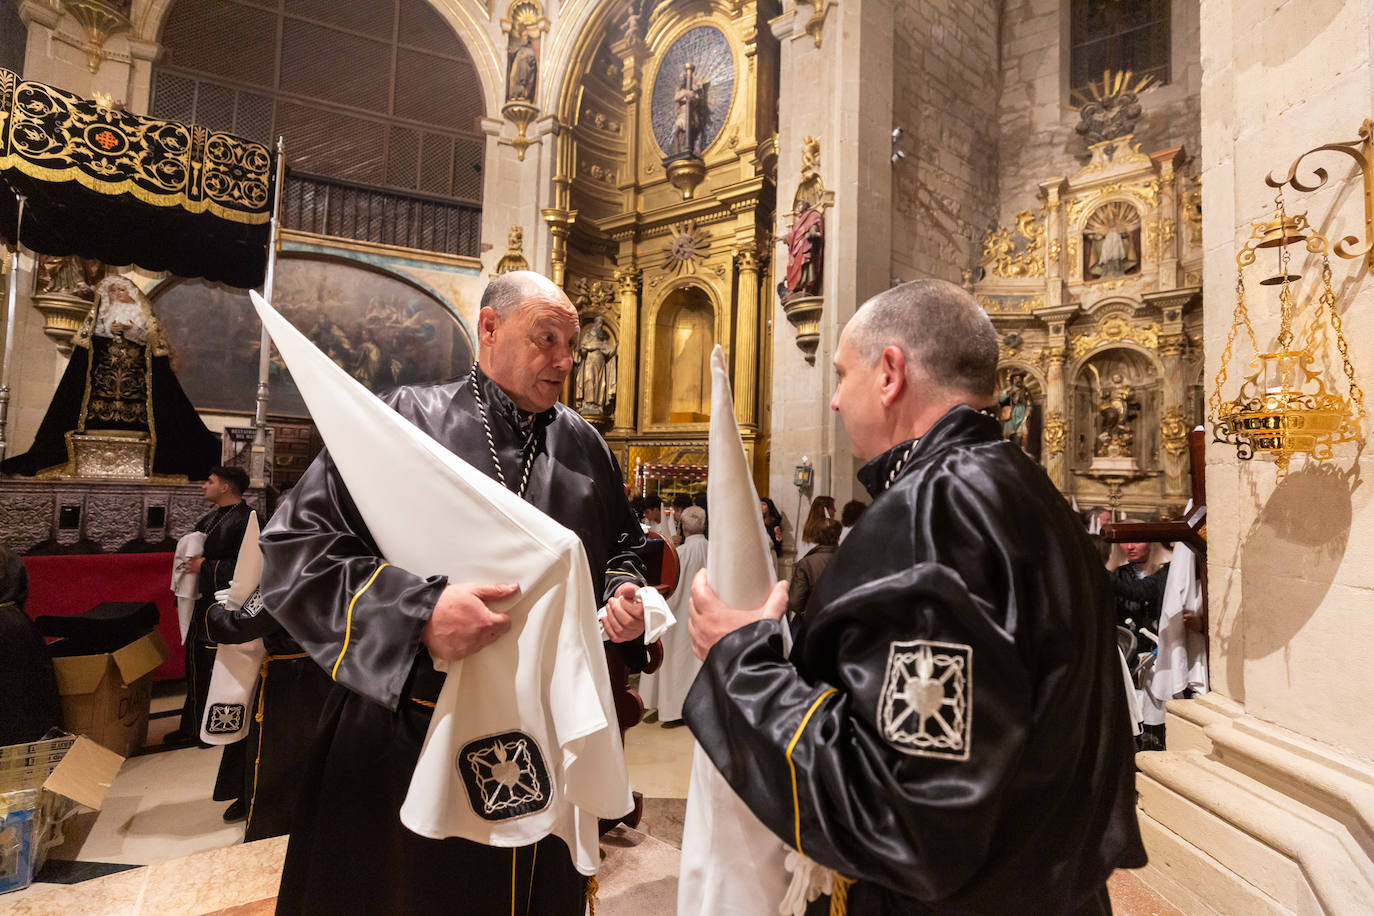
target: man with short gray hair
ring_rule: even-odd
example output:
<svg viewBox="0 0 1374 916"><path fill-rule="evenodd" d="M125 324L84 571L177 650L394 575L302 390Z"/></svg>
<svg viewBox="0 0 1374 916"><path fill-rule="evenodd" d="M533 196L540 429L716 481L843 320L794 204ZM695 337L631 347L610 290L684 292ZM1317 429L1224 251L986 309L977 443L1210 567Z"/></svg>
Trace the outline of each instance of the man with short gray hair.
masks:
<svg viewBox="0 0 1374 916"><path fill-rule="evenodd" d="M840 414L856 455L868 459L858 477L874 498L820 579L790 654L785 655L776 623L786 605L787 587L780 583L760 609L724 606L701 574L693 582L690 626L694 648L705 664L687 699L683 716L711 760L758 818L789 845L823 867L808 914L831 913L829 895L846 902L849 915L945 913L1110 913L1105 881L1114 869L1146 863L1135 815L1130 736L1105 576L1082 526L1047 476L979 410L992 402L997 362L996 330L971 297L951 283L924 279L886 290L862 306L841 335L834 360L838 383L830 406Z"/></svg>
<svg viewBox="0 0 1374 916"><path fill-rule="evenodd" d="M400 813L445 676L436 669L516 637L504 611L520 586L501 582L450 583L444 576L423 576L386 562L328 450L315 460L262 533L262 604L336 683L325 706L294 817L277 904L277 913L398 913L455 911L482 916L515 912L578 916L585 911L587 879L577 871L566 843L555 834L518 848L500 848L453 837L438 841L403 828ZM386 397L391 407L432 439L580 536L597 602L605 604L604 632L633 672L645 662L643 607L636 596L645 574L637 555L646 542L624 493L622 475L604 439L576 412L559 403L579 331L578 314L562 290L539 274L518 270L490 280L477 321L478 364L461 380L399 388ZM481 545L482 519L473 519L470 542L451 544L456 553ZM481 797L474 774L459 768L465 786ZM543 763L530 762L526 776L548 779ZM509 816L484 810L478 815L492 821Z"/></svg>

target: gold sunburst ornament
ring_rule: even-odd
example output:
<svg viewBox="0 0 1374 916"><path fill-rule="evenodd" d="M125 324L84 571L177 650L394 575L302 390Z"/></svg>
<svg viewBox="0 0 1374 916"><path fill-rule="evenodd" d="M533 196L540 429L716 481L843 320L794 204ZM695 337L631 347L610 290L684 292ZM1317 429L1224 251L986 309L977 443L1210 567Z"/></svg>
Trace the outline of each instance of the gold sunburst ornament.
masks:
<svg viewBox="0 0 1374 916"><path fill-rule="evenodd" d="M1294 455L1307 454L1314 460L1330 460L1335 444L1364 440L1362 428L1366 415L1362 390L1356 380L1332 286L1328 240L1310 226L1304 213L1289 218L1280 192L1273 220L1253 222L1251 234L1237 255L1236 307L1208 408L1215 441L1233 444L1239 458L1248 460L1260 452L1273 458L1279 478L1283 478ZM1255 263L1260 249L1278 249L1279 274L1261 281L1261 285L1279 287L1280 329L1272 352L1260 352L1245 304L1244 269ZM1291 272L1288 246L1299 243L1321 258L1321 290L1300 346L1296 342L1292 326L1297 306L1293 284L1302 277ZM1255 370L1244 378L1234 399L1222 400L1237 330L1243 326L1255 355L1250 364ZM1329 382L1323 361L1327 328L1334 333L1348 387L1348 396L1341 395Z"/></svg>
<svg viewBox="0 0 1374 916"><path fill-rule="evenodd" d="M706 258L709 248L709 236L704 230L692 223L675 225L673 234L664 251L664 268L671 271L676 275L695 273L698 263Z"/></svg>

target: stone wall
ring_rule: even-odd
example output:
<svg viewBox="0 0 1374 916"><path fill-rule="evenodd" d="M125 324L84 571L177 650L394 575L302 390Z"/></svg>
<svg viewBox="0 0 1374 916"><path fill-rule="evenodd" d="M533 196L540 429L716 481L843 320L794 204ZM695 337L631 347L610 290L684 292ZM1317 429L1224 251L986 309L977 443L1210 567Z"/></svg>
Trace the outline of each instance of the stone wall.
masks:
<svg viewBox="0 0 1374 916"><path fill-rule="evenodd" d="M998 185L1001 224L1011 226L1016 211L1037 206L1038 183L1050 177L1072 174L1090 159L1083 140L1074 130L1078 122L1077 112L1069 109L1068 0L1007 0L1000 25L1002 91L998 115L1000 121ZM1174 2L1171 29L1171 82L1146 91L1140 98L1145 113L1135 132L1145 153L1180 145L1195 160L1200 149L1199 92L1201 73L1199 42L1199 5L1194 2ZM1196 174L1195 163L1183 167L1183 174Z"/></svg>
<svg viewBox="0 0 1374 916"><path fill-rule="evenodd" d="M1209 638L1211 694L1168 703L1167 752L1138 754L1141 828L1151 860L1143 879L1189 913L1374 913L1374 870L1370 799L1374 797L1374 583L1374 507L1363 481L1374 471L1370 450L1345 444L1324 464L1296 458L1286 477L1279 478L1272 460L1239 460L1233 447L1213 442L1207 448ZM1250 234L1250 221L1271 218L1274 192L1263 180L1273 170L1283 175L1297 156L1322 144L1354 140L1374 94L1374 1L1314 0L1300 4L1253 0L1213 0L1203 5L1201 92L1204 288L1227 292L1209 300L1203 315L1207 379L1215 378L1230 329L1237 249ZM1327 236L1355 235L1367 242L1359 174L1343 156L1324 154L1307 161L1303 177L1325 166L1333 181L1315 194L1286 189L1288 213L1305 212ZM1333 281L1357 377L1367 385L1374 362L1374 292L1366 262L1332 259ZM1257 281L1276 270L1272 249L1246 274L1247 305L1261 349L1270 346L1278 330L1277 294ZM1298 329L1310 315L1321 264L1295 246L1291 272L1300 273ZM1239 374L1253 351L1241 335L1224 397L1234 397ZM1345 388L1334 345L1322 356L1342 394Z"/></svg>
<svg viewBox="0 0 1374 916"><path fill-rule="evenodd" d="M972 264L985 231L997 216L998 51L996 3L991 0L929 0L923 3L896 3L893 24L893 122L905 132L898 142L907 157L894 166L892 207L893 279L936 277L959 282L961 271Z"/></svg>

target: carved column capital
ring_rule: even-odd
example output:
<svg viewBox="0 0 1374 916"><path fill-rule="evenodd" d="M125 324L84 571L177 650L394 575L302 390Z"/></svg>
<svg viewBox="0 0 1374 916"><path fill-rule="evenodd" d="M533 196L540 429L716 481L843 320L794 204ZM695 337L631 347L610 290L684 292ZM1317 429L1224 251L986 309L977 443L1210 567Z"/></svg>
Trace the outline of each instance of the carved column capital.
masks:
<svg viewBox="0 0 1374 916"><path fill-rule="evenodd" d="M639 291L642 274L640 270L632 266L624 269L616 269L614 273L614 281L619 295L623 297L636 295Z"/></svg>
<svg viewBox="0 0 1374 916"><path fill-rule="evenodd" d="M763 259L755 245L751 244L746 244L735 249L734 256L737 266L741 272L747 271L756 272L761 269Z"/></svg>
<svg viewBox="0 0 1374 916"><path fill-rule="evenodd" d="M1178 357L1183 355L1188 340L1184 334L1172 334L1158 338L1158 351L1161 357Z"/></svg>

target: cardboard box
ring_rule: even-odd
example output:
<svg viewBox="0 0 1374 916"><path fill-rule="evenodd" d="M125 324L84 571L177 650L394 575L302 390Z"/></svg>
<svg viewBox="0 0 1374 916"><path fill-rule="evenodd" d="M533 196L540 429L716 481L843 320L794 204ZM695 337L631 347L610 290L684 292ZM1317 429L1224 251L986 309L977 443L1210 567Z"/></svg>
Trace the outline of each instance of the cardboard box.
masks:
<svg viewBox="0 0 1374 916"><path fill-rule="evenodd" d="M170 654L159 632L153 630L113 652L96 654L64 656L60 654L60 642L54 645L53 661L66 727L71 733L84 735L124 758L143 747L147 735L152 673Z"/></svg>
<svg viewBox="0 0 1374 916"><path fill-rule="evenodd" d="M82 808L99 809L122 764L124 759L84 737L66 737L0 748L0 893L28 886L47 858L48 851L63 842L62 823Z"/></svg>

